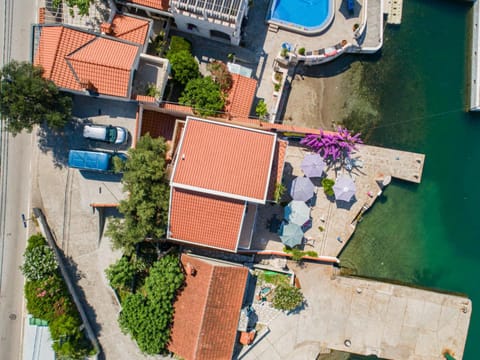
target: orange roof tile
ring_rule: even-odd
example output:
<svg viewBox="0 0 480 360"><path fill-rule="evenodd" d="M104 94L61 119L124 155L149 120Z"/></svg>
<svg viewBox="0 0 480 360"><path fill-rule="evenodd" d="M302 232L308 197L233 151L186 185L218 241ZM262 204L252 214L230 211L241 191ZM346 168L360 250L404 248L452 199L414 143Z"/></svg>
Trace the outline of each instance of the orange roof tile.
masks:
<svg viewBox="0 0 480 360"><path fill-rule="evenodd" d="M113 40L102 38L97 38L85 46L66 57L67 62L72 66L74 72L81 83L89 81L98 93L123 97L127 97L130 84L132 70L139 50L137 46L118 42Z"/></svg>
<svg viewBox="0 0 480 360"><path fill-rule="evenodd" d="M127 97L132 74L139 51L139 46L128 44L118 41L104 38L82 31L60 26L44 26L41 31L40 41L35 57L35 64L43 66L45 70L44 77L51 79L59 87L79 91L85 88L85 84L90 84L101 94L123 97Z"/></svg>
<svg viewBox="0 0 480 360"><path fill-rule="evenodd" d="M244 117L248 118L250 114L251 109L255 95L257 86L257 80L250 78L237 74L231 74L233 82L232 87L229 92L225 111L232 117Z"/></svg>
<svg viewBox="0 0 480 360"><path fill-rule="evenodd" d="M275 134L237 126L225 123L215 122L194 118L187 118L187 120L172 179L172 185L218 195L263 203L266 198L276 141Z"/></svg>
<svg viewBox="0 0 480 360"><path fill-rule="evenodd" d="M165 103L164 101L161 105L161 108L164 108L165 110L177 112L181 113L185 115L192 115L194 114L192 108L188 106L170 103Z"/></svg>
<svg viewBox="0 0 480 360"><path fill-rule="evenodd" d="M274 200L274 195L276 184L282 182L283 173L286 153L287 148L288 144L288 141L282 140L277 140L274 158L272 168L272 172L270 180L268 195L268 200Z"/></svg>
<svg viewBox="0 0 480 360"><path fill-rule="evenodd" d="M147 40L150 22L146 20L126 15L116 14L112 21L111 27L112 33L109 35L128 41L142 45L144 45Z"/></svg>
<svg viewBox="0 0 480 360"><path fill-rule="evenodd" d="M132 0L128 2L148 7L155 9L166 11L168 11L169 7L169 0Z"/></svg>
<svg viewBox="0 0 480 360"><path fill-rule="evenodd" d="M41 28L41 34L39 44L34 61L35 65L40 65L45 69L44 77L52 80L58 87L75 90L81 90L80 85L64 58L73 51L83 46L94 39L95 35L75 30L61 26L45 26Z"/></svg>
<svg viewBox="0 0 480 360"><path fill-rule="evenodd" d="M244 201L228 199L217 196L198 193L192 191L175 188L171 188L171 199L169 219L169 227L168 238L175 240L191 243L200 246L212 247L234 252L237 250L237 245L242 223L245 207Z"/></svg>
<svg viewBox="0 0 480 360"><path fill-rule="evenodd" d="M162 137L166 140L173 140L173 134L175 126L176 118L175 116L156 111L148 110L144 109L142 115L142 120L141 137L147 133L148 133L154 138L158 137Z"/></svg>
<svg viewBox="0 0 480 360"><path fill-rule="evenodd" d="M236 338L239 318L249 271L245 268L218 263L193 257L183 254L180 260L185 268L192 267L196 270L194 275L187 272L184 287L174 305L175 310L171 335L171 341L168 349L187 360L224 360L231 359Z"/></svg>

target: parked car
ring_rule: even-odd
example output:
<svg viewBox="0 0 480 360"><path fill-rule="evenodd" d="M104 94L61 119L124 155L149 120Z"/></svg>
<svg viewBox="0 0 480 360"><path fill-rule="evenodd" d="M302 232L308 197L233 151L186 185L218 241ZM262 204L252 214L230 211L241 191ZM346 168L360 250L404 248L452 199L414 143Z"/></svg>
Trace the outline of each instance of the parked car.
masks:
<svg viewBox="0 0 480 360"><path fill-rule="evenodd" d="M116 144L122 144L127 142L128 138L128 132L125 128L109 125L105 125L89 124L84 126L83 133L84 138L92 139Z"/></svg>
<svg viewBox="0 0 480 360"><path fill-rule="evenodd" d="M124 153L111 153L96 151L74 150L70 150L68 162L68 166L72 168L76 168L81 170L85 170L103 172L114 172L113 163L113 159L116 157L120 158L122 161L126 161L127 157Z"/></svg>

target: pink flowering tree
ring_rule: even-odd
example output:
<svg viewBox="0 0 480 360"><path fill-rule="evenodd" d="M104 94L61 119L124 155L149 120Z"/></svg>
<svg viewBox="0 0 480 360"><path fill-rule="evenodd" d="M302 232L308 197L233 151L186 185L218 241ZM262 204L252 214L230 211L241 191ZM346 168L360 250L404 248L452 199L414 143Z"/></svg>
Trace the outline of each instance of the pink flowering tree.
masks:
<svg viewBox="0 0 480 360"><path fill-rule="evenodd" d="M334 163L338 161L342 163L349 158L352 151L357 150L356 144L362 144L363 142L360 137L360 133L353 135L346 128L338 127L336 133L324 133L322 129L319 134L310 134L301 140L301 144L305 145L323 157L327 163Z"/></svg>

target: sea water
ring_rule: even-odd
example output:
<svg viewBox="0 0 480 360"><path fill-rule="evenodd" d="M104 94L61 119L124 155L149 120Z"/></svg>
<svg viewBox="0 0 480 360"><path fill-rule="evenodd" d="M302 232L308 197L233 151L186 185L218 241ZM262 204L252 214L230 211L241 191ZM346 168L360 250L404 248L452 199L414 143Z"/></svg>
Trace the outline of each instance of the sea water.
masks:
<svg viewBox="0 0 480 360"><path fill-rule="evenodd" d="M363 85L378 101L378 123L369 140L371 144L427 154L422 181L419 185L398 181L392 182L379 200L365 216L341 256L341 266L352 268L357 275L401 281L412 284L466 294L474 303L464 359L480 359L480 287L478 278L480 274L480 114L472 114L465 111L469 97L468 89L470 38L472 3L453 1L409 0L404 2L402 25L386 28L382 53L374 60L365 60L362 65L363 73Z"/></svg>

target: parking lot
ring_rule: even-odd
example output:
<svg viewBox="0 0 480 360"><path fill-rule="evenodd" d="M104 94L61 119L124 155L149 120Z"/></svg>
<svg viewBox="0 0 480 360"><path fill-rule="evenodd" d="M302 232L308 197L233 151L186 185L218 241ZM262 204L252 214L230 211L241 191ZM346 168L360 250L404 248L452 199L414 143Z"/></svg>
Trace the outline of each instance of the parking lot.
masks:
<svg viewBox="0 0 480 360"><path fill-rule="evenodd" d="M99 359L127 359L144 358L133 341L127 336L122 334L117 324L117 316L120 309L106 279L104 270L121 256L121 252L112 250L109 239L101 236L103 225L98 214L90 205L94 203L117 203L125 196L122 190L121 177L117 175L81 171L67 167L69 149L77 149L126 152L132 141L120 147L113 145L82 138L83 126L87 121L95 124L116 125L126 127L130 134L130 140L135 127L136 107L134 103L119 102L85 97L76 97L74 109L75 118L62 133L57 134L40 131L38 138L39 146L34 149L32 165L32 207L42 208L58 245L69 260L70 269L80 289L89 319L101 345L103 353ZM105 210L105 216L113 214L112 210Z"/></svg>

